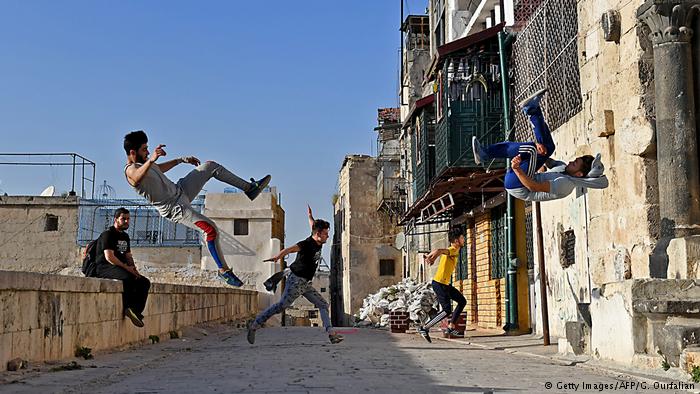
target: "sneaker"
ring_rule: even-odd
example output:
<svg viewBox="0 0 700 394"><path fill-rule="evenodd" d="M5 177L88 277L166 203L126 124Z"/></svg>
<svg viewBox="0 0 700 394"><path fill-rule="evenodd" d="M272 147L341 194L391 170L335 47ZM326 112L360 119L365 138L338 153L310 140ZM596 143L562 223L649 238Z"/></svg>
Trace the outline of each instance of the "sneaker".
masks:
<svg viewBox="0 0 700 394"><path fill-rule="evenodd" d="M488 156L482 147L478 140L476 136L472 136L472 146L473 150L474 160L477 165L481 165L489 159Z"/></svg>
<svg viewBox="0 0 700 394"><path fill-rule="evenodd" d="M532 114L535 110L540 108L540 102L547 91L546 87L545 89L540 89L530 96L519 102L518 104L522 109L523 112L527 115Z"/></svg>
<svg viewBox="0 0 700 394"><path fill-rule="evenodd" d="M251 186L250 190L246 191L245 193L251 201L255 199L268 185L271 179L271 175L266 175L266 176L257 181L253 178L251 178Z"/></svg>
<svg viewBox="0 0 700 394"><path fill-rule="evenodd" d="M124 313L125 317L129 318L135 326L140 327L144 327L144 323L143 322L134 311L130 308L126 308L125 312Z"/></svg>
<svg viewBox="0 0 700 394"><path fill-rule="evenodd" d="M233 273L231 269L230 269L224 272L218 272L218 277L225 282L230 285L236 287L241 287L244 283Z"/></svg>
<svg viewBox="0 0 700 394"><path fill-rule="evenodd" d="M285 271L281 271L274 274L263 282L263 284L266 290L270 292L275 293L276 289L278 285L284 277L286 272L285 273L286 269Z"/></svg>
<svg viewBox="0 0 700 394"><path fill-rule="evenodd" d="M252 328L248 328L247 336L247 340L249 343L250 344L254 344L255 341L255 337L256 329Z"/></svg>
<svg viewBox="0 0 700 394"><path fill-rule="evenodd" d="M276 292L277 284L268 280L266 280L263 284L266 290L270 292L274 293Z"/></svg>
<svg viewBox="0 0 700 394"><path fill-rule="evenodd" d="M334 335L329 335L329 339L331 344L335 344L339 343L344 340L344 337L342 335L338 334L332 334Z"/></svg>
<svg viewBox="0 0 700 394"><path fill-rule="evenodd" d="M463 338L464 338L464 333L454 329L447 328L444 332L448 337Z"/></svg>
<svg viewBox="0 0 700 394"><path fill-rule="evenodd" d="M429 330L422 327L419 327L417 331L427 342L432 343L432 341L429 334Z"/></svg>

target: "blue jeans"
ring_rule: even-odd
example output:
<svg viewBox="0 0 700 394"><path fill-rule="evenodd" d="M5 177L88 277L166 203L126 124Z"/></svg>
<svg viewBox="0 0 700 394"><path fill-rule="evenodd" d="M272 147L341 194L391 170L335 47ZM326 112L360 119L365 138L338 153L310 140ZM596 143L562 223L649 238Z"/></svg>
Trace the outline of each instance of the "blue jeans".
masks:
<svg viewBox="0 0 700 394"><path fill-rule="evenodd" d="M533 177L538 169L550 158L555 149L555 145L548 127L541 111L539 108L528 116L533 126L535 135L537 142L543 145L547 151L546 155L539 155L536 150L535 143L531 142L520 143L518 142L503 142L490 145L483 148L489 158L506 158L511 159L518 155L521 155L522 161L520 167L529 177ZM506 189L515 189L524 187L512 169L508 168L505 176L504 185Z"/></svg>
<svg viewBox="0 0 700 394"><path fill-rule="evenodd" d="M289 307L299 296L303 296L315 306L319 311L325 330L330 333L332 329L329 312L329 305L317 290L313 288L309 280L299 277L293 273L289 273L283 294L279 302L272 305L258 315L250 328L257 329L266 321L275 314L281 313L285 309Z"/></svg>

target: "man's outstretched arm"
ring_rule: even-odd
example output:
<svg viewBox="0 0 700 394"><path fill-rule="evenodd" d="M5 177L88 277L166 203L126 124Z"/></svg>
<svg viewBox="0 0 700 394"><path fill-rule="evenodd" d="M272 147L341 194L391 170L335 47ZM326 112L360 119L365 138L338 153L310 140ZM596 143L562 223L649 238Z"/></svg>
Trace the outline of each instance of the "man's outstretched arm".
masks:
<svg viewBox="0 0 700 394"><path fill-rule="evenodd" d="M196 157L190 156L182 157L175 159L159 164L157 164L162 172L164 173L181 163L188 163L197 166L201 163Z"/></svg>
<svg viewBox="0 0 700 394"><path fill-rule="evenodd" d="M516 156L516 157L512 159L511 164L512 169L520 181L526 188L532 192L543 192L550 193L550 182L538 182L531 178L521 169L520 165L522 160L520 156Z"/></svg>
<svg viewBox="0 0 700 394"><path fill-rule="evenodd" d="M310 227L311 230L313 231L314 218L312 212L312 210L308 204L307 205L308 219Z"/></svg>

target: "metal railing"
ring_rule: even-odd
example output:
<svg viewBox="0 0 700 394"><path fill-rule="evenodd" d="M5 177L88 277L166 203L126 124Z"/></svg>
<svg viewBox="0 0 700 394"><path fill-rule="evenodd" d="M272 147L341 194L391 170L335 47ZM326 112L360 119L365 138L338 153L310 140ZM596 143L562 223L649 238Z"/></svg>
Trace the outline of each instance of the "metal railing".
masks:
<svg viewBox="0 0 700 394"><path fill-rule="evenodd" d="M157 210L145 200L120 199L102 200L94 200L82 199L79 206L79 222L77 238L77 243L82 246L99 237L101 233L113 224L114 213L117 208L124 207L130 211L130 226L127 232L130 238L132 247L197 246L201 244L199 231L192 229L180 224L176 224L160 216ZM203 199L197 198L191 204L194 209L201 213L204 203Z"/></svg>
<svg viewBox="0 0 700 394"><path fill-rule="evenodd" d="M72 178L70 195L76 195L75 184L76 186L76 175L80 176L81 193L79 197L86 198L87 194L85 187L85 183L90 183L90 198L94 198L96 164L92 161L76 153L0 153L0 158L6 157L12 159L0 160L0 165L23 166L47 166L51 167L72 166ZM59 161L39 161L34 158L46 158L49 157L62 157L67 158L72 161L67 162ZM86 177L86 167L92 167L92 177ZM22 159L16 159L22 157L28 159L22 162ZM77 169L80 174L75 174Z"/></svg>

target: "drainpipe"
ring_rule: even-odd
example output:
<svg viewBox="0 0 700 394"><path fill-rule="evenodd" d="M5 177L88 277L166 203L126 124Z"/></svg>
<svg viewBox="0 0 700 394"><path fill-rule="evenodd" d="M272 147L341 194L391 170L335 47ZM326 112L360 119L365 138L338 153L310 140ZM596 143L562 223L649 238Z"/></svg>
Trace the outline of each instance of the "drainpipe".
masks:
<svg viewBox="0 0 700 394"><path fill-rule="evenodd" d="M518 311L517 288L517 273L518 261L516 255L514 215L514 198L509 194L507 194L507 216L506 220L507 234L507 250L508 262L506 278L506 323L503 330L509 331L518 329ZM511 127L510 122L510 101L508 83L508 72L506 58L506 40L507 34L502 31L498 33L500 65L501 72L505 139L509 138L510 131ZM508 160L506 165L510 168L510 160Z"/></svg>

